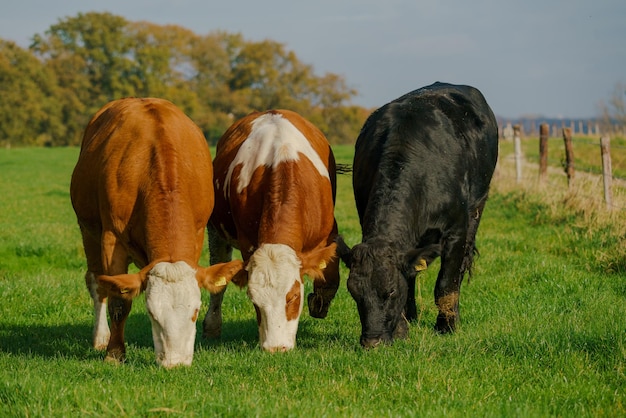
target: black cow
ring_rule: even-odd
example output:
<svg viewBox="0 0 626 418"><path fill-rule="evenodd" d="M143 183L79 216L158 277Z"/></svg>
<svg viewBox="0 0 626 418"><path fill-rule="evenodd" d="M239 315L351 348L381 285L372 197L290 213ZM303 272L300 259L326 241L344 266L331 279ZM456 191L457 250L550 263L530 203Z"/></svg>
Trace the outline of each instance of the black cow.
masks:
<svg viewBox="0 0 626 418"><path fill-rule="evenodd" d="M498 139L497 124L492 111L479 91L469 86L436 83L407 94L377 109L365 123L356 142L353 170L353 187L362 230L362 242L350 249L340 241L340 255L351 271L346 285L357 305L362 327L360 342L366 349L407 335L407 321L416 319L415 288L415 275L437 257L442 259L434 293L439 312L435 327L441 334L453 331L459 319L459 301L460 287L466 271L470 273L475 252L475 237L486 201L498 154Z"/></svg>

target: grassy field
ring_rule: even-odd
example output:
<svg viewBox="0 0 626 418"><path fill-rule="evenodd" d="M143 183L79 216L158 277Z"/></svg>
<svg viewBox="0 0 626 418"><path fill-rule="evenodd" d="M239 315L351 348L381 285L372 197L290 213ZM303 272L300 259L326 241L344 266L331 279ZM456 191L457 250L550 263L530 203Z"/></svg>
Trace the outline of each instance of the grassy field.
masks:
<svg viewBox="0 0 626 418"><path fill-rule="evenodd" d="M624 213L590 225L577 209L552 209L530 192L495 184L477 239L480 252L471 283L464 282L461 297L462 322L457 333L441 337L432 331L436 315L433 293L437 262L418 278L419 319L410 327L409 339L365 352L358 344L360 329L356 307L344 286L348 271L342 266L342 284L326 320L315 320L303 312L295 351L272 355L259 350L254 310L244 291L230 286L224 304L224 325L222 341L208 342L198 337L192 367L163 370L155 364L150 325L142 296L136 300L127 325L128 361L119 367L102 362L103 354L90 348L93 309L83 279L85 266L79 234L69 199L69 177L79 151L74 148L0 150L0 412L0 416L156 416L219 416L394 417L398 416L445 417L589 417L626 415L626 265ZM342 233L351 246L361 238L348 174L340 177L336 215ZM351 163L351 147L336 147L338 161ZM205 292L202 317L207 308L208 296Z"/></svg>

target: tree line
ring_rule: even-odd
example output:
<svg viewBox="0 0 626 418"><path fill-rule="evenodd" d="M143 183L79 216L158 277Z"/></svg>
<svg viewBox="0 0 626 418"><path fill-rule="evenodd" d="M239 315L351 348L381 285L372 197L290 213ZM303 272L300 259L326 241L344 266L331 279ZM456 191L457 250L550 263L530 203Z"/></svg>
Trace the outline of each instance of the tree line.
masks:
<svg viewBox="0 0 626 418"><path fill-rule="evenodd" d="M130 21L114 14L91 12L60 20L42 35L35 35L29 48L25 49L10 41L0 40L0 145L58 146L79 145L85 127L91 116L108 101L123 97L162 97L176 104L200 126L210 144L214 143L235 120L255 110L286 108L296 111L320 128L332 143L350 143L354 141L370 110L350 104L357 92L340 75L329 73L319 76L314 73L313 67L302 62L282 44L270 40L250 41L237 34L218 31L202 36L180 26L155 24L143 21Z"/></svg>

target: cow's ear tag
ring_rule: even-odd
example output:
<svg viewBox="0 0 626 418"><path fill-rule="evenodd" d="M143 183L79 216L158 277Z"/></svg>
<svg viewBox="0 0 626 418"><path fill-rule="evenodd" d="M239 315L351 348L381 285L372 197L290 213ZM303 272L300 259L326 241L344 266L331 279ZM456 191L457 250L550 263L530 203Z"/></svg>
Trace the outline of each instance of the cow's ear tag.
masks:
<svg viewBox="0 0 626 418"><path fill-rule="evenodd" d="M214 284L216 286L226 286L227 284L227 282L225 276L220 276L216 281Z"/></svg>
<svg viewBox="0 0 626 418"><path fill-rule="evenodd" d="M419 261L415 266L415 271L419 272L427 269L427 264L426 260L422 258Z"/></svg>
<svg viewBox="0 0 626 418"><path fill-rule="evenodd" d="M125 294L130 292L130 289L126 288L121 288L120 290L120 294Z"/></svg>
<svg viewBox="0 0 626 418"><path fill-rule="evenodd" d="M325 269L327 266L326 262L322 260L319 264L318 268L322 270Z"/></svg>

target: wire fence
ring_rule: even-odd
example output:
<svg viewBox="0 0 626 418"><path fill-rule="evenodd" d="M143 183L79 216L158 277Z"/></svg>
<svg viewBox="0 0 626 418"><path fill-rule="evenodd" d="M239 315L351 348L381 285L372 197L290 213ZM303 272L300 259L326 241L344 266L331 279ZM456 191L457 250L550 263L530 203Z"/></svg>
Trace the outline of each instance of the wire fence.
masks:
<svg viewBox="0 0 626 418"><path fill-rule="evenodd" d="M530 149L539 150L539 154L525 155L520 144L519 137L515 136L513 150L503 146L495 176L497 182L536 190L548 195L557 195L562 197L575 195L579 200L595 210L603 210L620 213L626 213L626 176L616 176L611 168L611 153L618 164L619 172L626 173L626 146L617 144L605 149L601 143L609 139L605 137L602 141L585 138L569 138L571 145L569 152L567 143L566 132L564 128L565 157L558 159L547 157L547 145L545 152L540 145L541 136L537 142L537 148L530 144ZM581 153L597 153L597 157L582 154L585 158L573 160L577 150ZM534 139L525 139L525 148L529 149L529 141L534 143ZM563 144L557 154L563 155ZM553 145L550 154L555 154ZM598 164L592 163L599 160ZM568 152L573 154L568 156Z"/></svg>
<svg viewBox="0 0 626 418"><path fill-rule="evenodd" d="M551 189L562 194L572 191L568 185L566 174L561 170L554 167L549 168L549 174L546 180L541 183L539 181L539 165L528 161L524 161L523 171L524 175L520 178L516 177L515 170L516 159L513 153L500 158L495 176L496 180L520 183L526 188L531 189L535 189L545 192ZM584 183L585 187L576 188L576 193L578 197L594 202L596 207L600 207L606 203L602 194L602 180L600 175L586 172L578 172L577 177L584 177ZM613 195L614 199L610 210L617 210L626 212L626 180L620 180L613 183Z"/></svg>

